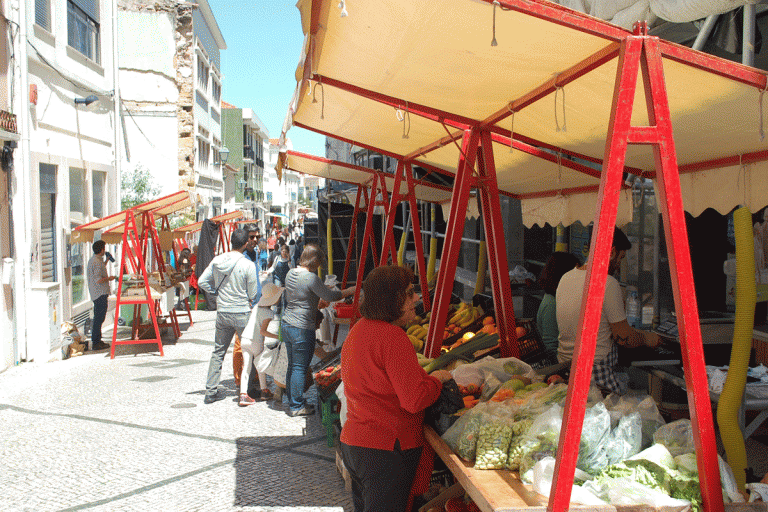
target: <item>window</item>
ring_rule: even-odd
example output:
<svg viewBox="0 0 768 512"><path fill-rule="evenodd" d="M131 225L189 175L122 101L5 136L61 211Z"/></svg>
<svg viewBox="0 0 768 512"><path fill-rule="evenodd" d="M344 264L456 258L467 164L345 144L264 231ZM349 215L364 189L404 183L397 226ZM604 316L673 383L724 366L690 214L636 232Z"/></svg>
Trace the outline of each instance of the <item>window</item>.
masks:
<svg viewBox="0 0 768 512"><path fill-rule="evenodd" d="M39 167L40 181L40 242L39 253L41 273L41 282L56 282L57 278L56 230L55 212L56 208L56 180L57 168L53 165L41 163Z"/></svg>
<svg viewBox="0 0 768 512"><path fill-rule="evenodd" d="M213 80L212 81L212 98L214 102L218 105L218 104L220 100L221 90L221 86L217 81Z"/></svg>
<svg viewBox="0 0 768 512"><path fill-rule="evenodd" d="M68 0L67 4L68 8L68 45L72 47L94 62L100 63L100 50L98 14L98 0Z"/></svg>
<svg viewBox="0 0 768 512"><path fill-rule="evenodd" d="M39 26L50 32L51 30L51 17L50 0L35 0L35 23Z"/></svg>
<svg viewBox="0 0 768 512"><path fill-rule="evenodd" d="M104 216L105 207L106 173L94 171L92 177L92 215L97 218L100 218Z"/></svg>
<svg viewBox="0 0 768 512"><path fill-rule="evenodd" d="M198 83L198 87L205 92L209 91L208 90L208 81L209 69L204 60L198 54L198 78L197 76Z"/></svg>
<svg viewBox="0 0 768 512"><path fill-rule="evenodd" d="M198 165L199 171L207 171L209 164L210 148L210 144L202 139L198 139Z"/></svg>
<svg viewBox="0 0 768 512"><path fill-rule="evenodd" d="M84 223L87 212L87 206L85 180L84 177L85 173L84 169L70 168L69 173L70 210L70 217L71 221L80 224Z"/></svg>

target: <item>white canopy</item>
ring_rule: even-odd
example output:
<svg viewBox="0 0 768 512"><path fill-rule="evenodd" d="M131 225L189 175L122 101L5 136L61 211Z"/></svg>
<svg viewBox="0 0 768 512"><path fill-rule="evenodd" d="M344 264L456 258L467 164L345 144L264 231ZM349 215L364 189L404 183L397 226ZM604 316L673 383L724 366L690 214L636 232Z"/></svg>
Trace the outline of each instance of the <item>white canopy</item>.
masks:
<svg viewBox="0 0 768 512"><path fill-rule="evenodd" d="M299 0L305 37L304 56L297 70L297 89L285 123L306 128L428 168L455 173L460 153L462 128L480 125L491 127L499 187L503 193L521 199L524 224L588 223L594 219L598 183L611 110L620 42L632 33L596 18L541 0L503 0L495 11L490 0L436 0L428 3L405 0L356 0L347 4L348 16L342 17L334 0ZM725 214L740 203L754 211L768 204L768 142L761 136L765 116L761 105L767 80L763 72L667 42L660 41L685 207L694 216L710 206ZM634 145L627 150L626 171L652 179L656 172L651 147ZM643 87L637 86L632 124L648 124ZM631 197L623 192L618 221L621 225L631 219ZM513 134L516 148L509 150L509 134Z"/></svg>

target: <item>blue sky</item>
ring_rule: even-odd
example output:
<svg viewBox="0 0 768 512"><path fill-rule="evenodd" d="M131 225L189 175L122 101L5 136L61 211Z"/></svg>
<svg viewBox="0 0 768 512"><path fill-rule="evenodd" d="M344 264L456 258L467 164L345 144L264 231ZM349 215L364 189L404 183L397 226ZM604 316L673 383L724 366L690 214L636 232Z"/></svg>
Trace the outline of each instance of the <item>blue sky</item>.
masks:
<svg viewBox="0 0 768 512"><path fill-rule="evenodd" d="M208 0L229 49L221 51L221 63L224 80L222 86L222 100L241 108L251 108L267 127L271 139L279 137L287 110L296 85L294 74L299 61L303 42L299 11L295 6L295 0ZM324 136L295 127L288 132L295 150L324 157Z"/></svg>

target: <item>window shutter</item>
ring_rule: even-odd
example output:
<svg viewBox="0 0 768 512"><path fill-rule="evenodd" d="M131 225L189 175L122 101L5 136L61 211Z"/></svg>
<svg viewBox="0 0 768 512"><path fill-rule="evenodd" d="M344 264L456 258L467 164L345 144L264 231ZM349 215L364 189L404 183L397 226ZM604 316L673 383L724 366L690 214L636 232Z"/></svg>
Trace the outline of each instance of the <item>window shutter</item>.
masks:
<svg viewBox="0 0 768 512"><path fill-rule="evenodd" d="M45 29L50 31L50 17L49 6L48 4L49 0L35 0L35 23Z"/></svg>
<svg viewBox="0 0 768 512"><path fill-rule="evenodd" d="M99 0L70 0L73 4L77 6L96 22L99 23Z"/></svg>

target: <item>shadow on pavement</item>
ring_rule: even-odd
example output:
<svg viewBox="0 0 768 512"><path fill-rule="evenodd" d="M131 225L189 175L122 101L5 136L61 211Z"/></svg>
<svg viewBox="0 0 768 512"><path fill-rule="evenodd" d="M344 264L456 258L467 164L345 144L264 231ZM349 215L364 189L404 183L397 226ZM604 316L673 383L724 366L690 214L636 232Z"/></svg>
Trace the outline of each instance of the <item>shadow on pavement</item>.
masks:
<svg viewBox="0 0 768 512"><path fill-rule="evenodd" d="M334 451L325 445L325 436L303 437L245 437L236 439L237 451L235 462L236 477L234 505L242 507L250 506L269 507L338 507L346 512L352 510L351 497L345 489L343 480L336 468Z"/></svg>

